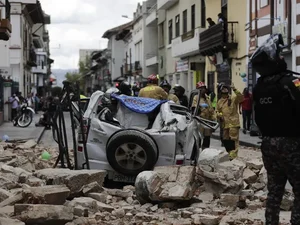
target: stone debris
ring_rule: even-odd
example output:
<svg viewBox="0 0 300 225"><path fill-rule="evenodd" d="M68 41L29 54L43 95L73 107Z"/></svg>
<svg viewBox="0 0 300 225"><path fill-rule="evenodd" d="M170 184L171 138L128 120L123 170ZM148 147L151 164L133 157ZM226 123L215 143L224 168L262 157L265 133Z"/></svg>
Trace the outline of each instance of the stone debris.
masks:
<svg viewBox="0 0 300 225"><path fill-rule="evenodd" d="M158 167L154 168L154 171L146 171L142 172L137 176L135 184L137 198L142 201L148 201L146 200L161 202L165 201L180 200L178 201L186 200L190 200L194 195L197 186L196 177L196 168L192 166L170 166L168 167Z"/></svg>
<svg viewBox="0 0 300 225"><path fill-rule="evenodd" d="M120 189L110 189L103 186L106 172L97 170L83 170L53 169L52 167L58 154L57 150L47 149L52 158L46 161L39 157L46 150L31 140L21 145L0 142L0 225L46 225L50 224L83 225L179 225L206 225L263 224L267 191L266 187L267 181L266 171L263 165L260 153L251 149L240 150L238 159L231 161L225 150L207 149L201 152L197 166L177 166L157 167L152 171L145 171L139 174L134 185L127 185ZM290 211L293 205L294 195L287 189L282 202L281 224L288 224L290 217Z"/></svg>

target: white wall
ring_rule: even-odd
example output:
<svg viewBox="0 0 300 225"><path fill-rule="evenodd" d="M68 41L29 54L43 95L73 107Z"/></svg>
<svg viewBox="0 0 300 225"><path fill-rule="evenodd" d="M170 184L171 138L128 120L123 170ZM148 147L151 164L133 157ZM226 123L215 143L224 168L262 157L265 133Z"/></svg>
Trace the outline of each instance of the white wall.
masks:
<svg viewBox="0 0 300 225"><path fill-rule="evenodd" d="M123 55L125 47L125 43L122 40L118 41L114 39L116 39L116 35L112 35L114 36L110 37L112 50L112 63L111 61L112 67L111 73L112 75L112 80L113 80L121 76L121 69L120 69L123 63Z"/></svg>

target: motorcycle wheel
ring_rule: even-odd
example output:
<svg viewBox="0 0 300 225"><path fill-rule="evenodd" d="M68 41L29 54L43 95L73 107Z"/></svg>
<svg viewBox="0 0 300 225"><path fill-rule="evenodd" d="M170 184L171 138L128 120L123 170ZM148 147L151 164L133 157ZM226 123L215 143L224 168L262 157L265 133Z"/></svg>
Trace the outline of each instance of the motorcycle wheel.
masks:
<svg viewBox="0 0 300 225"><path fill-rule="evenodd" d="M33 119L30 113L25 113L23 114L18 118L17 122L19 127L25 128L29 126L31 123Z"/></svg>

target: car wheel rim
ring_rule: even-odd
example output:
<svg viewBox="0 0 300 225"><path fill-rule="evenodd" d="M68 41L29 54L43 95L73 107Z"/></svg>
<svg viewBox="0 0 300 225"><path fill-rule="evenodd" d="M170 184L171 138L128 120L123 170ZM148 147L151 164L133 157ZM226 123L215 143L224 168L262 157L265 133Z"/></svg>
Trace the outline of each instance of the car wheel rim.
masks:
<svg viewBox="0 0 300 225"><path fill-rule="evenodd" d="M115 158L117 162L122 168L130 170L137 170L143 167L145 164L147 160L147 156L146 152L140 145L133 143L125 143L118 147L115 154Z"/></svg>

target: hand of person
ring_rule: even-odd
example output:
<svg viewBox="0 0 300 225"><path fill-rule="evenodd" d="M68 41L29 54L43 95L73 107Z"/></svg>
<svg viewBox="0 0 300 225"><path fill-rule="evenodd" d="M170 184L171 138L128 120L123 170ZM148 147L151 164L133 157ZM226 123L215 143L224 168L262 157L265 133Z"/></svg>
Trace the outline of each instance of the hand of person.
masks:
<svg viewBox="0 0 300 225"><path fill-rule="evenodd" d="M234 90L235 88L235 86L233 82L230 87Z"/></svg>

